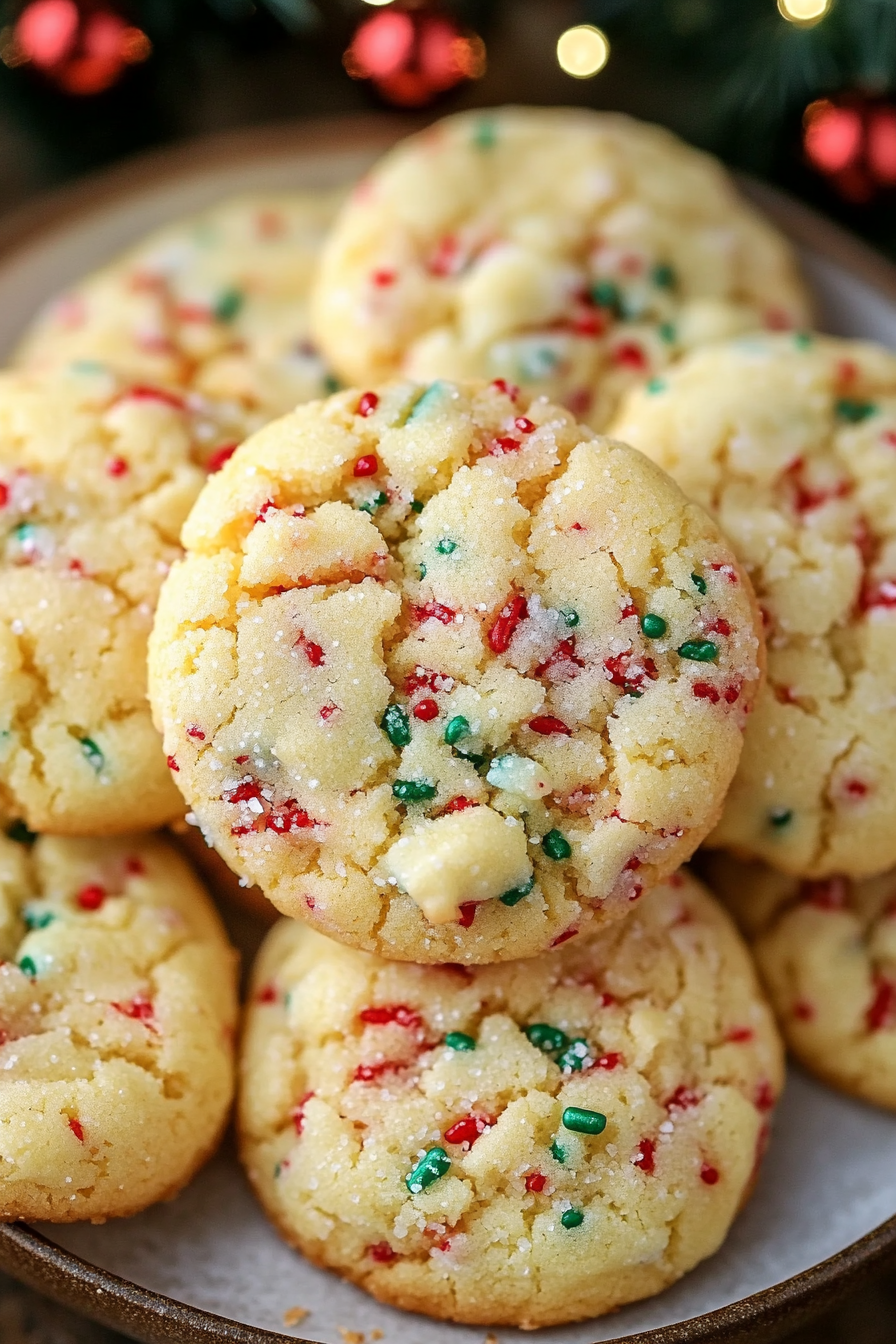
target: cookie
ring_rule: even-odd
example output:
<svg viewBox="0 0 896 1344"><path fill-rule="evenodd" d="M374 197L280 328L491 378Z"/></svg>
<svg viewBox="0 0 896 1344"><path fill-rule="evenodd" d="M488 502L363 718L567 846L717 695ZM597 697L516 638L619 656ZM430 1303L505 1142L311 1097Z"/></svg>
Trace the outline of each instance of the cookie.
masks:
<svg viewBox="0 0 896 1344"><path fill-rule="evenodd" d="M0 1220L98 1221L132 1214L177 1193L216 1147L226 1120L232 1093L236 958L207 896L185 863L161 840L143 835L104 840L41 838L31 847L0 838Z"/></svg>
<svg viewBox="0 0 896 1344"><path fill-rule="evenodd" d="M434 1316L487 1325L547 1326L596 1315L658 1292L717 1249L750 1190L783 1074L781 1046L746 950L723 912L692 877L677 873L622 921L530 963L478 968L407 966L339 947L293 921L283 921L270 933L257 962L242 1051L239 1117L243 1161L263 1205L284 1236L311 1260L341 1274L387 1303Z"/></svg>
<svg viewBox="0 0 896 1344"><path fill-rule="evenodd" d="M857 882L841 876L799 881L757 863L745 863L725 854L706 856L707 877L744 928L789 1049L807 1068L840 1091L896 1111L896 872Z"/></svg>
<svg viewBox="0 0 896 1344"><path fill-rule="evenodd" d="M312 300L312 331L337 373L348 383L363 385L400 374L414 379L500 377L567 405L581 419L603 429L624 389L659 372L684 351L700 343L761 326L806 326L811 308L788 244L737 193L720 164L686 145L664 129L617 115L583 109L514 108L454 115L401 143L374 168L343 209L325 246Z"/></svg>
<svg viewBox="0 0 896 1344"><path fill-rule="evenodd" d="M896 685L896 355L869 344L802 337L752 338L693 354L651 391L633 392L613 428L668 470L689 495L714 515L751 577L767 624L768 679L746 732L744 752L721 823L709 842L764 861L795 876L872 875L896 865L896 829L891 821L896 800Z"/></svg>
<svg viewBox="0 0 896 1344"><path fill-rule="evenodd" d="M248 440L205 489L183 530L187 554L164 584L151 644L150 693L175 777L202 828L234 871L258 885L281 912L308 920L322 932L385 956L424 962L485 962L533 955L577 933L591 917L620 918L638 896L689 856L717 818L740 752L744 719L757 687L761 652L751 594L717 528L646 458L579 425L565 410L498 385L403 382L302 407Z"/></svg>
<svg viewBox="0 0 896 1344"><path fill-rule="evenodd" d="M80 282L47 306L26 334L15 356L16 363L38 370L60 369L85 361L98 361L129 378L186 388L254 413L257 425L331 389L328 373L308 334L307 295L323 237L337 209L342 193L285 192L231 199L149 236L117 260Z"/></svg>
<svg viewBox="0 0 896 1344"><path fill-rule="evenodd" d="M34 831L97 835L155 826L184 813L146 704L146 645L158 590L169 564L179 554L178 531L207 474L234 446L220 443L234 424L220 425L217 407L146 385L129 385L100 370L53 376L11 371L0 376L0 769L0 826L19 821Z"/></svg>

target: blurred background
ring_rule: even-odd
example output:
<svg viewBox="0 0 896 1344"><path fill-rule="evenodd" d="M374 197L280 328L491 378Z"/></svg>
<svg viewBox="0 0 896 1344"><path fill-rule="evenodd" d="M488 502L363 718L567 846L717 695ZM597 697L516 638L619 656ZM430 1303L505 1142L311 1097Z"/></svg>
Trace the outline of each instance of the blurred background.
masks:
<svg viewBox="0 0 896 1344"><path fill-rule="evenodd" d="M615 108L666 123L686 138L788 188L896 257L896 0L0 0L0 210L6 210L41 189L142 149L229 127L384 106L416 114L515 100Z"/></svg>

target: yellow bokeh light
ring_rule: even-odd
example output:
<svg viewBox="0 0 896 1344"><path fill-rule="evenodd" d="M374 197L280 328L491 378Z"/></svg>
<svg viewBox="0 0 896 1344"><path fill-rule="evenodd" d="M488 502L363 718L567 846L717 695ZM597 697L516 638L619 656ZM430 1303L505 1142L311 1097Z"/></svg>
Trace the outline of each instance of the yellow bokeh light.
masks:
<svg viewBox="0 0 896 1344"><path fill-rule="evenodd" d="M371 5L378 6L384 6L388 4L392 3L392 0L365 0L366 3Z"/></svg>
<svg viewBox="0 0 896 1344"><path fill-rule="evenodd" d="M592 25L578 25L563 32L557 42L557 59L561 68L572 77L581 79L593 77L606 65L610 52L609 42L603 32Z"/></svg>
<svg viewBox="0 0 896 1344"><path fill-rule="evenodd" d="M782 16L790 22L803 26L812 26L824 18L831 6L831 0L777 0L778 9Z"/></svg>

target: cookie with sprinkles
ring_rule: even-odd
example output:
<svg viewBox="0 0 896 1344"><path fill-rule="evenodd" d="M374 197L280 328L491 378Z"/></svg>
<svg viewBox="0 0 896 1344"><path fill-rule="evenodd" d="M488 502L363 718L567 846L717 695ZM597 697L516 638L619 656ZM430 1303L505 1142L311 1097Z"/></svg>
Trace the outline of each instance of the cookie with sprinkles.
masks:
<svg viewBox="0 0 896 1344"><path fill-rule="evenodd" d="M41 837L24 844L0 836L0 1218L67 1222L128 1216L179 1192L216 1147L227 1119L233 1087L233 1039L236 1021L236 959L207 895L185 863L160 839L143 835L98 840Z"/></svg>
<svg viewBox="0 0 896 1344"><path fill-rule="evenodd" d="M206 486L183 531L187 554L166 579L150 646L150 692L175 779L208 838L237 873L258 885L281 912L310 921L322 932L385 956L424 962L485 962L533 955L577 934L591 918L617 918L693 851L717 819L740 752L745 717L758 685L762 641L750 590L714 524L649 459L578 424L568 411L503 385L402 382L301 407L251 438Z"/></svg>
<svg viewBox="0 0 896 1344"><path fill-rule="evenodd" d="M145 384L128 384L100 368L53 376L16 371L0 375L0 759L0 827L18 822L35 831L98 835L157 826L183 813L146 701L146 645L159 585L179 551L178 532L208 473L234 446L231 436L240 429L217 405Z"/></svg>
<svg viewBox="0 0 896 1344"><path fill-rule="evenodd" d="M399 375L418 379L500 377L569 406L582 420L603 429L625 388L657 375L687 348L745 330L806 325L810 307L789 246L737 193L721 165L660 128L617 115L583 109L512 108L454 115L403 142L371 171L342 211L325 246L312 300L312 329L334 368L347 383L364 384Z"/></svg>
<svg viewBox="0 0 896 1344"><path fill-rule="evenodd" d="M380 1300L425 1314L487 1325L547 1326L598 1315L661 1290L718 1248L751 1189L783 1075L782 1048L747 952L726 915L691 876L681 873L646 897L629 918L531 962L474 968L409 966L340 947L293 921L283 921L270 933L257 961L242 1053L239 1122L243 1161L264 1207L284 1236L312 1260L356 1282Z"/></svg>
<svg viewBox="0 0 896 1344"><path fill-rule="evenodd" d="M15 355L15 363L37 370L55 370L86 361L99 362L135 380L185 388L239 407L242 414L253 413L256 426L332 389L330 375L309 337L307 312L309 288L323 238L341 199L341 192L284 192L231 199L158 231L48 304L35 320Z"/></svg>
<svg viewBox="0 0 896 1344"><path fill-rule="evenodd" d="M798 1060L819 1077L842 1092L896 1111L896 871L858 882L842 876L800 881L758 863L747 863L720 852L705 857L706 876L745 931L787 1045Z"/></svg>
<svg viewBox="0 0 896 1344"><path fill-rule="evenodd" d="M666 378L661 388L633 393L612 428L670 472L686 492L714 515L751 577L766 623L769 674L746 733L744 753L720 825L708 843L760 859L795 876L870 876L896 865L896 830L892 822L896 782L896 355L870 344L801 336L755 337L694 353Z"/></svg>

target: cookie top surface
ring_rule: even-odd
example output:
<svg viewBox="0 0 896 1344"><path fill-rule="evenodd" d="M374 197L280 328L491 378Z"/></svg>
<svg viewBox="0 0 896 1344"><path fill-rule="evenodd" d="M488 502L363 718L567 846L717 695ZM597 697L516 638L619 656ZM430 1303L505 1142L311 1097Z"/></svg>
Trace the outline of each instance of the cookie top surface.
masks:
<svg viewBox="0 0 896 1344"><path fill-rule="evenodd" d="M225 1120L232 1089L232 1033L236 1022L235 957L207 896L185 863L163 841L143 835L104 840L41 838L31 847L0 838L0 1217L69 1221L127 1215L177 1191L215 1146Z"/></svg>
<svg viewBox="0 0 896 1344"><path fill-rule="evenodd" d="M250 439L206 487L183 530L187 555L165 582L151 645L150 692L177 782L207 834L233 868L259 885L279 909L347 942L403 960L479 962L532 955L573 934L591 917L614 918L691 853L716 819L740 751L743 722L757 686L760 649L751 594L713 524L646 458L589 430L543 399L513 398L498 385L398 384L299 408Z"/></svg>
<svg viewBox="0 0 896 1344"><path fill-rule="evenodd" d="M54 376L15 372L0 375L0 772L0 825L21 818L34 831L101 834L160 824L183 812L145 702L146 644L159 587L170 563L179 553L178 532L212 464L233 448L221 445L222 432L233 435L235 425L219 423L218 409L195 398L189 405L177 394L122 382L104 371Z"/></svg>
<svg viewBox="0 0 896 1344"><path fill-rule="evenodd" d="M686 492L714 515L751 576L766 622L769 676L746 733L744 753L721 823L710 842L763 860L796 876L869 875L896 865L896 834L891 820L896 799L896 433L896 356L874 345L847 341L785 337L750 339L695 353L667 376L661 391L632 395L613 427L670 472Z"/></svg>
<svg viewBox="0 0 896 1344"><path fill-rule="evenodd" d="M399 374L417 379L501 377L569 406L581 418L602 429L625 387L656 373L694 344L767 325L806 326L810 307L787 243L739 197L721 166L660 128L614 114L568 109L507 108L452 116L403 142L372 169L341 213L324 249L312 303L312 329L336 371L349 383L363 384Z"/></svg>
<svg viewBox="0 0 896 1344"><path fill-rule="evenodd" d="M257 425L329 390L328 373L308 334L307 296L320 248L342 193L288 192L235 198L160 230L50 303L31 325L15 357L17 364L40 370L55 370L86 361L99 361L131 378L187 388L258 413Z"/></svg>
<svg viewBox="0 0 896 1344"><path fill-rule="evenodd" d="M305 1254L395 1305L472 1322L540 1326L596 1315L661 1289L718 1247L748 1190L784 1071L780 1044L746 950L725 915L693 878L682 873L649 894L628 919L532 962L477 968L407 966L338 947L290 921L271 932L256 965L241 1066L240 1131L245 1164L270 1217Z"/></svg>
<svg viewBox="0 0 896 1344"><path fill-rule="evenodd" d="M858 882L842 877L799 881L757 863L746 864L722 853L710 857L707 869L710 881L746 931L784 1036L796 1057L821 1078L849 1094L896 1111L896 872Z"/></svg>

